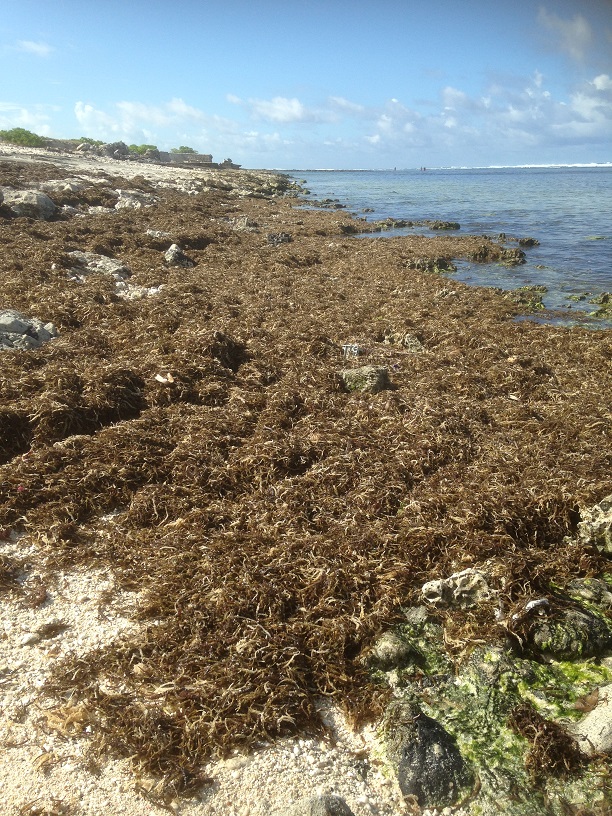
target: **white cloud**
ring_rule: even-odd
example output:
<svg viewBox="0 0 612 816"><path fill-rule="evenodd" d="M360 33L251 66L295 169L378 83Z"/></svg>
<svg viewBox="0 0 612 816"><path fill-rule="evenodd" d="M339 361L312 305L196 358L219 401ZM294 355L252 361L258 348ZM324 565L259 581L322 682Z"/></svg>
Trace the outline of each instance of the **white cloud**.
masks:
<svg viewBox="0 0 612 816"><path fill-rule="evenodd" d="M570 20L564 19L542 6L539 10L538 21L554 35L556 44L561 50L567 53L575 60L579 61L583 60L592 41L593 37L592 30L588 22L581 14L577 14Z"/></svg>
<svg viewBox="0 0 612 816"><path fill-rule="evenodd" d="M295 97L289 98L278 96L270 100L250 99L248 103L252 114L255 118L272 122L285 123L295 123L325 121L330 119L329 113L308 108Z"/></svg>
<svg viewBox="0 0 612 816"><path fill-rule="evenodd" d="M14 127L22 127L26 129L31 130L41 135L49 135L51 131L50 122L51 118L50 114L60 110L58 106L44 105L35 105L30 108L28 108L10 103L0 102L0 129L10 129Z"/></svg>
<svg viewBox="0 0 612 816"><path fill-rule="evenodd" d="M359 115L365 112L366 109L361 105L350 101L342 97L336 96L331 96L329 99L330 104L334 107L338 108L339 110L348 114L354 114Z"/></svg>
<svg viewBox="0 0 612 816"><path fill-rule="evenodd" d="M602 74L596 77L595 77L591 84L599 91L612 90L612 80L608 74Z"/></svg>
<svg viewBox="0 0 612 816"><path fill-rule="evenodd" d="M27 40L19 40L16 44L15 49L22 52L32 54L39 57L48 57L54 50L54 48L46 43Z"/></svg>

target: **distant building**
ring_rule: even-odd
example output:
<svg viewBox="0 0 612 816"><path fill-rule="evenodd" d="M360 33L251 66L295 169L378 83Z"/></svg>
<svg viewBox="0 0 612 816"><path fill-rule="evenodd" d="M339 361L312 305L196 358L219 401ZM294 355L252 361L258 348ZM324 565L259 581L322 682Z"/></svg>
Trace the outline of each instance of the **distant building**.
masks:
<svg viewBox="0 0 612 816"><path fill-rule="evenodd" d="M212 162L212 154L186 153L176 153L164 151L159 151L159 161L162 163L167 163L183 165L187 164L193 166L217 169L240 169L241 165L234 164L231 159L225 159L221 164Z"/></svg>

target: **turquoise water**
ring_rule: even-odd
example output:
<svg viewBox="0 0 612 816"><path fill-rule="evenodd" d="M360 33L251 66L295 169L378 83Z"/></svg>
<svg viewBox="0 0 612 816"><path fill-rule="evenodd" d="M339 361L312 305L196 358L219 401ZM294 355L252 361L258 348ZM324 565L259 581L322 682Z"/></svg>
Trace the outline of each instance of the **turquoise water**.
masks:
<svg viewBox="0 0 612 816"><path fill-rule="evenodd" d="M590 322L587 315L599 307L587 301L612 289L612 169L611 165L603 167L565 167L375 171L291 171L291 175L311 191L310 199L337 199L352 212L371 220L393 218L411 220L435 219L460 222L460 234L481 234L536 238L541 245L526 249L527 264L512 268L491 264L480 265L461 263L455 277L475 285L496 286L512 289L527 285L544 285L549 287L543 301L547 308L566 312L555 320ZM414 233L435 234L422 227L384 232L383 236ZM597 321L596 325L610 327L611 321ZM372 208L373 212L363 214L364 208ZM585 298L577 302L571 296Z"/></svg>

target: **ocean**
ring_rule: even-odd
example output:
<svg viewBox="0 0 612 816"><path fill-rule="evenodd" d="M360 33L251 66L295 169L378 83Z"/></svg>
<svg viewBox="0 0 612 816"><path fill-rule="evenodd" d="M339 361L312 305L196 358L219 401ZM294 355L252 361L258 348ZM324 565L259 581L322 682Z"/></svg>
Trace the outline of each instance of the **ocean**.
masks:
<svg viewBox="0 0 612 816"><path fill-rule="evenodd" d="M501 233L517 238L532 237L540 242L539 246L525 249L528 263L517 267L459 262L453 277L472 285L501 287L508 290L531 285L545 285L548 290L543 297L544 307L555 312L536 319L606 328L612 327L612 320L594 319L589 315L600 307L588 301L612 290L612 165L579 167L542 167L371 171L295 170L288 173L310 191L311 200L337 199L351 212L368 220L391 218L410 220L442 220L460 222L459 234L485 234L495 237ZM384 231L379 238L412 233L438 234L421 227Z"/></svg>

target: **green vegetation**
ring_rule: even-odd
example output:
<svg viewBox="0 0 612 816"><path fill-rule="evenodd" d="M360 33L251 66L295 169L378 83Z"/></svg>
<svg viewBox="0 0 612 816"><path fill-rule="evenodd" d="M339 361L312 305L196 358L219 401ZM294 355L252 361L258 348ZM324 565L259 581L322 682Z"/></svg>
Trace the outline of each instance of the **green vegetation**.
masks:
<svg viewBox="0 0 612 816"><path fill-rule="evenodd" d="M198 153L198 151L190 147L186 146L181 146L177 148L172 148L170 152L174 154L179 153L189 153L194 154Z"/></svg>
<svg viewBox="0 0 612 816"><path fill-rule="evenodd" d="M70 140L80 143L78 144L85 143L92 145L100 146L105 143L100 140L96 140L92 138L88 137L81 137L76 140Z"/></svg>
<svg viewBox="0 0 612 816"><path fill-rule="evenodd" d="M150 150L158 150L157 145L147 144L140 144L142 145L131 144L129 147L130 152L135 154L142 155Z"/></svg>
<svg viewBox="0 0 612 816"><path fill-rule="evenodd" d="M32 147L44 147L46 143L46 140L40 136L23 128L12 128L14 129L0 131L0 140L2 140L16 145Z"/></svg>

